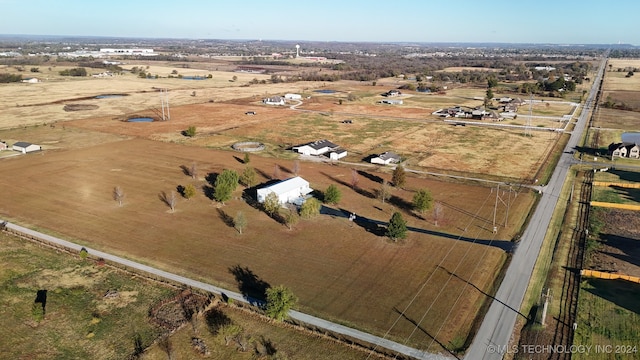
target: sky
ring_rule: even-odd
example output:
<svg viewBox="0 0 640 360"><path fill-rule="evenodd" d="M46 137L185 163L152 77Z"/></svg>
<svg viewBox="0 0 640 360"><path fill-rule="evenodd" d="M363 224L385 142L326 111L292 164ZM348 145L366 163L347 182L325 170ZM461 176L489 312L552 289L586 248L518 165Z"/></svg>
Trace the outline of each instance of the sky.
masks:
<svg viewBox="0 0 640 360"><path fill-rule="evenodd" d="M620 43L640 45L640 0L539 0L535 1L505 0L312 0L286 1L248 0L110 0L103 1L85 0L0 0L0 34L99 36L120 37L211 39L328 41L347 42L468 42L571 44L613 44Z"/></svg>

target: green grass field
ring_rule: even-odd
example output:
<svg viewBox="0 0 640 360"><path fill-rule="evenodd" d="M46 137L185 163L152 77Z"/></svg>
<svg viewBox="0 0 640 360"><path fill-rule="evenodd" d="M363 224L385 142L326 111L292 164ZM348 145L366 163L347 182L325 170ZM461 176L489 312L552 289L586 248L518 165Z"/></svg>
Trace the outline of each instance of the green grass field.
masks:
<svg viewBox="0 0 640 360"><path fill-rule="evenodd" d="M640 359L640 345L638 341L640 337L640 304L638 300L640 296L640 285L620 280L589 279L582 282L578 307L577 328L574 337L574 345L593 346L591 353L575 353L572 358L577 360L586 359L620 359L624 360L631 359ZM595 351L599 345L600 351Z"/></svg>

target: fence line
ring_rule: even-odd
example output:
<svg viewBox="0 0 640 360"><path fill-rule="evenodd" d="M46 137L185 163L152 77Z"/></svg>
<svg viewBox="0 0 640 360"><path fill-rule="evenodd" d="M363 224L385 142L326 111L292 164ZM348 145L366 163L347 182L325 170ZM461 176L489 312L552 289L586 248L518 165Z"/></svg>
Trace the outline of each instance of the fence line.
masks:
<svg viewBox="0 0 640 360"><path fill-rule="evenodd" d="M640 284L640 277L638 277L622 274L603 272L592 270L585 270L581 270L581 275L585 277L590 277L615 280L616 279L621 279Z"/></svg>

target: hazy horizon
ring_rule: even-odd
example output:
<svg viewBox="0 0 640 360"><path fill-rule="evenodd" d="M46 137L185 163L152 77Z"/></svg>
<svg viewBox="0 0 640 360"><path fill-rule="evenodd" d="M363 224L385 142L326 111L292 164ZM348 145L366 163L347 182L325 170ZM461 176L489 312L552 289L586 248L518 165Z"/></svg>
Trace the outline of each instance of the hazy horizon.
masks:
<svg viewBox="0 0 640 360"><path fill-rule="evenodd" d="M606 3L598 0L575 1L571 0L559 1L543 0L533 3L493 0L482 2L470 0L424 1L399 0L394 2L375 0L354 0L348 1L326 0L321 3L303 3L284 6L253 0L234 2L202 2L195 0L184 0L178 4L165 0L131 2L120 0L113 0L107 3L66 0L51 2L43 0L0 0L0 7L5 15L0 26L0 34L15 35L78 37L82 36L116 38L248 40L328 42L415 43L494 43L570 45L579 44L640 44L640 35L635 29L636 14L640 12L640 2L612 1Z"/></svg>

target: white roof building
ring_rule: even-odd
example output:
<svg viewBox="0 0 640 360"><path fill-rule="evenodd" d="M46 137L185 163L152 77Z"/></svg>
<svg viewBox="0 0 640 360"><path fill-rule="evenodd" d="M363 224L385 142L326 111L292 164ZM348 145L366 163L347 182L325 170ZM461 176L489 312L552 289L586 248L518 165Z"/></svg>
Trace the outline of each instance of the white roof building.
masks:
<svg viewBox="0 0 640 360"><path fill-rule="evenodd" d="M398 154L388 151L374 157L371 158L370 162L374 164L378 164L385 165L398 163L401 161L401 157Z"/></svg>
<svg viewBox="0 0 640 360"><path fill-rule="evenodd" d="M267 196L271 193L275 193L278 197L280 204L291 203L302 203L308 194L314 191L309 187L309 182L298 176L281 181L277 183L257 190L257 199L259 203L264 203Z"/></svg>
<svg viewBox="0 0 640 360"><path fill-rule="evenodd" d="M39 145L33 144L26 142L17 142L13 144L12 149L12 150L17 151L24 153L32 152L41 150L41 148Z"/></svg>
<svg viewBox="0 0 640 360"><path fill-rule="evenodd" d="M288 100L301 100L302 98L303 97L299 94L288 93L284 95L284 98Z"/></svg>

